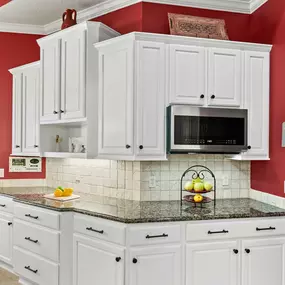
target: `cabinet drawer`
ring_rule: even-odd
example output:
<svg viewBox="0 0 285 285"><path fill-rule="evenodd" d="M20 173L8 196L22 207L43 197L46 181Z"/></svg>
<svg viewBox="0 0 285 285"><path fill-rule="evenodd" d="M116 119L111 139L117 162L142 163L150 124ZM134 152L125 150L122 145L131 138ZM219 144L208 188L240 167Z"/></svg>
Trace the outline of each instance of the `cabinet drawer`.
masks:
<svg viewBox="0 0 285 285"><path fill-rule="evenodd" d="M12 198L1 196L0 197L0 212L3 211L3 212L12 213L14 212L14 203L12 199Z"/></svg>
<svg viewBox="0 0 285 285"><path fill-rule="evenodd" d="M19 247L14 247L13 253L14 267L15 272L21 276L38 284L43 285L59 285L59 270L58 265L28 252L18 248Z"/></svg>
<svg viewBox="0 0 285 285"><path fill-rule="evenodd" d="M83 215L76 214L74 217L74 231L86 235L100 239L119 244L124 245L125 243L125 226L122 224L105 220L99 218L91 217Z"/></svg>
<svg viewBox="0 0 285 285"><path fill-rule="evenodd" d="M208 240L215 239L219 240L221 239L236 238L254 237L263 236L268 236L281 235L285 234L285 219L271 218L269 219L240 220L234 221L210 222L195 222L187 224L186 237L187 241Z"/></svg>
<svg viewBox="0 0 285 285"><path fill-rule="evenodd" d="M129 242L131 246L136 245L147 245L151 244L170 243L175 243L175 242L179 243L181 239L181 229L180 225L169 225L161 226L157 225L157 226L152 225L150 226L136 227L132 227L129 229L129 233L128 238L129 238Z"/></svg>
<svg viewBox="0 0 285 285"><path fill-rule="evenodd" d="M32 223L58 230L59 229L59 225L60 215L59 213L47 210L39 209L41 208L25 205L15 203L14 208L15 218L18 218Z"/></svg>
<svg viewBox="0 0 285 285"><path fill-rule="evenodd" d="M59 260L59 232L28 223L15 219L14 222L14 245L15 245L32 252L40 255L53 261L58 262Z"/></svg>

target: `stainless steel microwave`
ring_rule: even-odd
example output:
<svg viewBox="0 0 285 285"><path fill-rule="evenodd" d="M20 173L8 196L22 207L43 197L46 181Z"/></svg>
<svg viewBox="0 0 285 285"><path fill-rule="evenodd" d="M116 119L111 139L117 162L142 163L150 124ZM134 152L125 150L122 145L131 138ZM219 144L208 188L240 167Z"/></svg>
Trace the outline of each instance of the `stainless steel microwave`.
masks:
<svg viewBox="0 0 285 285"><path fill-rule="evenodd" d="M167 108L167 145L168 153L217 153L236 154L248 149L247 142L247 110L241 109L204 108L200 107L195 107L187 105L172 105Z"/></svg>

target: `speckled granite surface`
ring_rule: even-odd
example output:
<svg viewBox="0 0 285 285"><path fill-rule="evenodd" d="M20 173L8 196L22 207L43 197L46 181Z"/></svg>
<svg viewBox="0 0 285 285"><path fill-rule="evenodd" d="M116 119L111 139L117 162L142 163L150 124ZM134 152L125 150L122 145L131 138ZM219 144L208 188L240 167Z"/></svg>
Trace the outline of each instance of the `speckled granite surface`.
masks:
<svg viewBox="0 0 285 285"><path fill-rule="evenodd" d="M179 201L162 202L141 202L117 199L80 193L81 199L62 203L57 201L48 200L43 197L43 193L51 193L53 189L45 188L1 188L0 194L13 197L15 201L31 205L59 211L72 211L88 215L107 219L125 223L139 223L154 222L177 221L205 220L222 219L245 218L267 217L274 216L285 216L285 210L250 199L232 199L218 200L215 208L212 203L208 204L202 209L193 207L192 204L185 204L181 207Z"/></svg>

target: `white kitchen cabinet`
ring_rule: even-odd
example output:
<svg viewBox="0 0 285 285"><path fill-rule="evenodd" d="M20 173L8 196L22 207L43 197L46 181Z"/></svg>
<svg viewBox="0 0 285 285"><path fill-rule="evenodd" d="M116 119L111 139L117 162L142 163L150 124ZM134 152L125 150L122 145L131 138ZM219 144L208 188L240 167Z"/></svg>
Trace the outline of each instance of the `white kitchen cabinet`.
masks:
<svg viewBox="0 0 285 285"><path fill-rule="evenodd" d="M22 73L20 72L15 72L13 75L13 90L12 111L12 154L18 154L22 152L22 90Z"/></svg>
<svg viewBox="0 0 285 285"><path fill-rule="evenodd" d="M240 281L239 278L240 264L239 243L235 240L230 241L216 241L200 243L187 244L186 248L186 285L207 285L211 284L228 285L238 285Z"/></svg>
<svg viewBox="0 0 285 285"><path fill-rule="evenodd" d="M40 66L38 61L30 64L25 65L9 70L13 75L13 111L12 151L12 155L21 155L36 156L40 155L40 130L39 111L40 105L39 101L40 97L39 80L39 70Z"/></svg>
<svg viewBox="0 0 285 285"><path fill-rule="evenodd" d="M40 89L40 121L52 121L60 119L60 50L61 44L60 39L56 38L44 43L41 47L41 57L40 80L41 84Z"/></svg>
<svg viewBox="0 0 285 285"><path fill-rule="evenodd" d="M13 243L12 234L12 223L13 219L12 215L11 215L0 213L0 260L10 265L12 264L12 241Z"/></svg>
<svg viewBox="0 0 285 285"><path fill-rule="evenodd" d="M85 89L86 75L86 30L80 30L77 32L72 31L63 35L61 39L61 82L61 119L68 119L85 118L85 111L86 107L85 103L86 95Z"/></svg>
<svg viewBox="0 0 285 285"><path fill-rule="evenodd" d="M219 48L209 48L209 59L208 66L209 70L208 74L209 74L207 98L209 106L224 107L241 107L242 80L241 63L242 65L241 55L241 51L239 50Z"/></svg>
<svg viewBox="0 0 285 285"><path fill-rule="evenodd" d="M22 149L23 153L35 153L39 151L40 131L40 126L39 109L40 105L39 98L39 65L37 64L23 71L23 107L22 114L23 112L22 137Z"/></svg>
<svg viewBox="0 0 285 285"><path fill-rule="evenodd" d="M74 253L73 276L73 285L89 285L93 283L100 285L124 285L124 249L120 247L104 242L82 236L76 234L74 237L74 248L73 246Z"/></svg>
<svg viewBox="0 0 285 285"><path fill-rule="evenodd" d="M242 285L266 285L270 284L279 285L283 285L285 281L285 269L284 265L285 253L285 237L278 237L276 238L257 239L251 240L246 240L242 242Z"/></svg>
<svg viewBox="0 0 285 285"><path fill-rule="evenodd" d="M207 78L206 71L206 56L204 47L180 45L169 44L169 99L170 103L177 103L186 104L199 105L203 106L206 102L206 82Z"/></svg>
<svg viewBox="0 0 285 285"><path fill-rule="evenodd" d="M170 285L182 285L181 246L179 245L161 245L156 247L152 246L141 248L131 248L129 253L131 265L129 269L129 281L128 285L155 285L159 284Z"/></svg>

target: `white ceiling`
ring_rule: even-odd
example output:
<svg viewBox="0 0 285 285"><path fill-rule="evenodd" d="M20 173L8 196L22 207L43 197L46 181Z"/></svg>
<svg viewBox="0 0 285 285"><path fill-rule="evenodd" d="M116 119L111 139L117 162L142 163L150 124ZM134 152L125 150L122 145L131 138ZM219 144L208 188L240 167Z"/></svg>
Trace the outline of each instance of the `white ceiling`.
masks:
<svg viewBox="0 0 285 285"><path fill-rule="evenodd" d="M23 24L36 25L46 25L59 19L60 19L64 11L68 8L73 8L79 11L83 10L90 7L105 1L106 0L13 0L0 8L0 22L11 23Z"/></svg>

